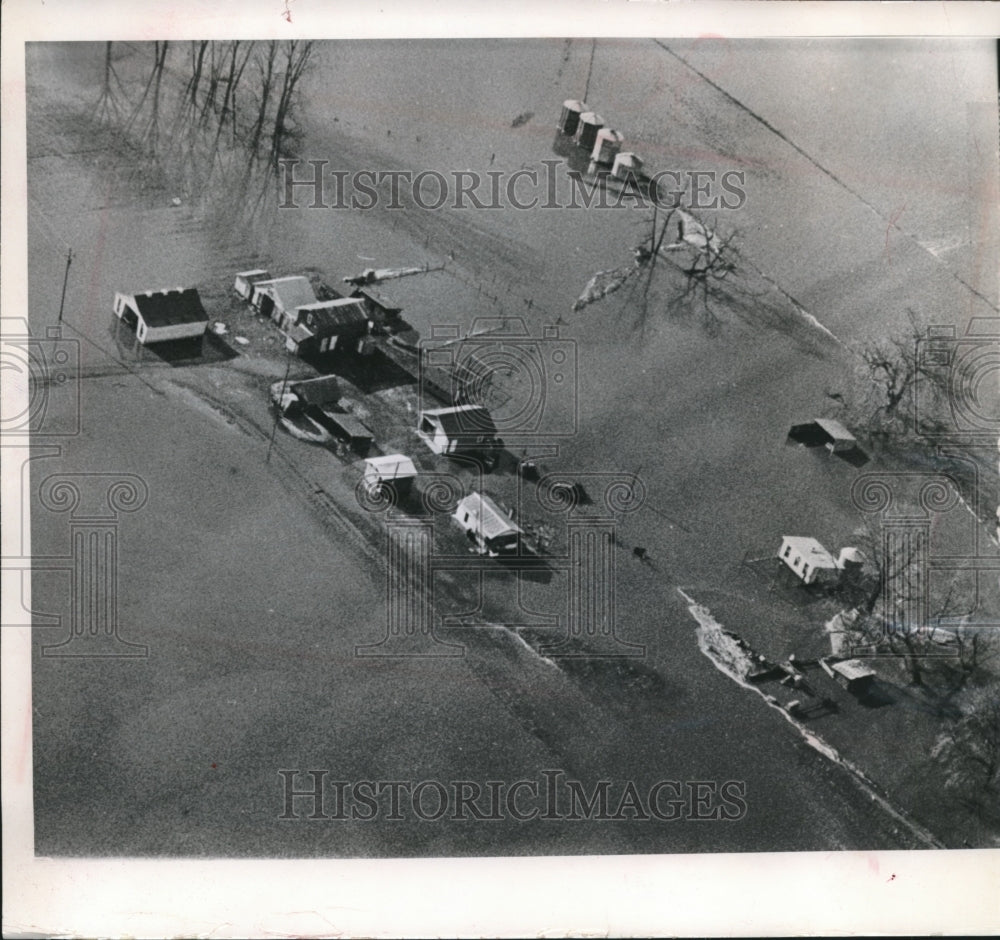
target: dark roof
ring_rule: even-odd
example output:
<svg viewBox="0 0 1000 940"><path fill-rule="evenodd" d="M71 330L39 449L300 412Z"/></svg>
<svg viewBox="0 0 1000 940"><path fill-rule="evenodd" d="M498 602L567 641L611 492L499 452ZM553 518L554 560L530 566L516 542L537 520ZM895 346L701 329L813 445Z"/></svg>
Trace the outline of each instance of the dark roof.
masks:
<svg viewBox="0 0 1000 940"><path fill-rule="evenodd" d="M385 288L368 285L364 287L359 288L352 293L351 297L360 297L369 299L376 305L389 312L393 311L397 312L402 310L403 306L400 298Z"/></svg>
<svg viewBox="0 0 1000 940"><path fill-rule="evenodd" d="M339 401L341 394L336 376L322 376L317 378L290 383L289 388L305 403L319 406Z"/></svg>
<svg viewBox="0 0 1000 940"><path fill-rule="evenodd" d="M360 301L345 302L341 299L320 304L311 304L299 308L299 323L308 322L312 332L318 335L328 335L336 333L353 332L364 333L367 329L367 317L363 305Z"/></svg>
<svg viewBox="0 0 1000 940"><path fill-rule="evenodd" d="M461 410L451 409L440 409L428 412L425 414L436 416L445 432L449 437L453 438L465 435L495 435L497 430L489 412L484 406L461 406Z"/></svg>
<svg viewBox="0 0 1000 940"><path fill-rule="evenodd" d="M374 436L373 432L352 415L344 413L334 413L326 410L325 413L327 420L339 427L348 437L358 440L373 440Z"/></svg>
<svg viewBox="0 0 1000 940"><path fill-rule="evenodd" d="M135 294L134 297L137 310L148 327L153 328L189 323L207 322L209 318L202 305L198 292L195 288L188 288Z"/></svg>

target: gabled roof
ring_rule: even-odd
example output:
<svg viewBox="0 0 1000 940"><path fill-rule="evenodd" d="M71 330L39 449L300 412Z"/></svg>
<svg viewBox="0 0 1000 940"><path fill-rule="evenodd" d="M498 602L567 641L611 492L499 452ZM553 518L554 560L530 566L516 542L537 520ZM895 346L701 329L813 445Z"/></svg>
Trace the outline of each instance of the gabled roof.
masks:
<svg viewBox="0 0 1000 940"><path fill-rule="evenodd" d="M357 288L351 295L357 298L363 297L368 299L385 310L398 312L402 310L403 306L399 297L389 290L381 286L368 285Z"/></svg>
<svg viewBox="0 0 1000 940"><path fill-rule="evenodd" d="M489 412L485 407L478 405L462 405L445 408L426 410L422 412L422 416L436 417L445 433L450 437L469 436L496 435L496 427Z"/></svg>
<svg viewBox="0 0 1000 940"><path fill-rule="evenodd" d="M833 419L823 418L817 418L814 423L817 425L830 436L832 440L843 440L854 441L855 437L846 427L839 422Z"/></svg>
<svg viewBox="0 0 1000 940"><path fill-rule="evenodd" d="M148 327L155 328L188 323L208 322L208 316L202 305L198 291L194 288L183 289L177 288L133 294L136 309Z"/></svg>
<svg viewBox="0 0 1000 940"><path fill-rule="evenodd" d="M341 398L341 391L336 376L322 376L317 378L299 381L289 384L289 388L305 403L319 406L327 404L336 403Z"/></svg>
<svg viewBox="0 0 1000 940"><path fill-rule="evenodd" d="M832 568L838 568L837 560L814 538L810 537L788 536L786 535L782 537L784 545L790 545L804 561L813 567Z"/></svg>
<svg viewBox="0 0 1000 940"><path fill-rule="evenodd" d="M362 301L358 299L342 298L335 300L306 304L298 308L300 323L304 314L310 314L313 321L311 328L314 333L328 334L345 331L364 332L367 328L368 319Z"/></svg>
<svg viewBox="0 0 1000 940"><path fill-rule="evenodd" d="M289 311L305 305L316 303L317 299L309 280L302 276L290 276L270 280L258 281L255 285L256 290L265 289L274 296L275 300L284 310Z"/></svg>
<svg viewBox="0 0 1000 940"><path fill-rule="evenodd" d="M473 492L458 503L455 513L455 517L461 519L460 514L466 511L474 518L476 523L475 528L484 539L492 539L505 535L522 533L522 531L500 508L490 497Z"/></svg>

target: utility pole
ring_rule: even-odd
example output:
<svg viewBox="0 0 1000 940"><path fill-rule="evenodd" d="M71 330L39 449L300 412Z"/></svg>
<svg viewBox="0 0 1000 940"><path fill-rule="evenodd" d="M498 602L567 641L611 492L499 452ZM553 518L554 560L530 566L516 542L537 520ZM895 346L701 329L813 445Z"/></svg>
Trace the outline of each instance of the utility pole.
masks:
<svg viewBox="0 0 1000 940"><path fill-rule="evenodd" d="M68 281L68 277L73 255L72 248L70 248L67 255L63 286L57 322L61 323L63 318L64 305Z"/></svg>
<svg viewBox="0 0 1000 940"><path fill-rule="evenodd" d="M276 408L275 419L265 461L265 463L269 463L279 421L281 416L283 399L291 364L291 357L288 356L286 362L286 369L281 388Z"/></svg>

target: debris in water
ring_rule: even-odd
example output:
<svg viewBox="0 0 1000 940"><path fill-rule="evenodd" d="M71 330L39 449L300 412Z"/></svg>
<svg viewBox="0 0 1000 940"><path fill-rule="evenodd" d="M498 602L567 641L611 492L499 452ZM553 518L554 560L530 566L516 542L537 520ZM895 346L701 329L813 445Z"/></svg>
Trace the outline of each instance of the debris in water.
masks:
<svg viewBox="0 0 1000 940"><path fill-rule="evenodd" d="M174 207L178 207L182 205L182 200L178 197L173 197L170 204Z"/></svg>
<svg viewBox="0 0 1000 940"><path fill-rule="evenodd" d="M511 127L516 128L525 124L534 116L534 112L528 110L527 112L523 112L516 116L512 122Z"/></svg>
<svg viewBox="0 0 1000 940"><path fill-rule="evenodd" d="M250 340L245 337L241 336L236 336L235 341L239 344L244 346L249 345Z"/></svg>
<svg viewBox="0 0 1000 940"><path fill-rule="evenodd" d="M226 324L220 321L216 321L212 327L212 332L216 335L225 335L228 331Z"/></svg>

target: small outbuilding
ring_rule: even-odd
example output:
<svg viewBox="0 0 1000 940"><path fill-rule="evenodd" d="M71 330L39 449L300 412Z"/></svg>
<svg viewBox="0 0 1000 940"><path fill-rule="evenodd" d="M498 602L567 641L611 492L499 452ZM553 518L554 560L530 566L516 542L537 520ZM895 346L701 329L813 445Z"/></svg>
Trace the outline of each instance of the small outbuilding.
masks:
<svg viewBox="0 0 1000 940"><path fill-rule="evenodd" d="M508 514L501 509L490 497L473 492L460 501L452 517L461 525L470 540L482 554L488 554L493 557L500 555L513 553L518 550L523 532Z"/></svg>
<svg viewBox="0 0 1000 940"><path fill-rule="evenodd" d="M856 659L851 659L833 663L831 667L837 681L853 694L860 695L866 695L878 675L860 660Z"/></svg>
<svg viewBox="0 0 1000 940"><path fill-rule="evenodd" d="M577 129L579 123L580 115L588 110L588 106L579 100L569 99L563 102L558 127L561 133L568 136L574 135Z"/></svg>
<svg viewBox="0 0 1000 940"><path fill-rule="evenodd" d="M778 556L805 584L811 584L817 581L827 582L839 580L840 566L837 559L814 538L802 536L787 536L783 536Z"/></svg>
<svg viewBox="0 0 1000 940"><path fill-rule="evenodd" d="M604 121L602 117L594 112L589 111L581 114L574 137L576 144L587 151L591 151L596 141L598 132L604 127Z"/></svg>
<svg viewBox="0 0 1000 940"><path fill-rule="evenodd" d="M179 288L154 290L130 294L117 292L114 301L114 313L127 325L135 329L138 341L143 345L202 337L206 332L209 320L196 288Z"/></svg>
<svg viewBox="0 0 1000 940"><path fill-rule="evenodd" d="M252 298L255 285L261 281L270 280L271 276L269 272L263 269L255 269L237 273L235 277L234 288L237 294L245 300L249 302Z"/></svg>
<svg viewBox="0 0 1000 940"><path fill-rule="evenodd" d="M416 466L410 458L400 453L365 459L364 484L371 494L383 490L391 490L399 499L407 496L410 492L417 474Z"/></svg>
<svg viewBox="0 0 1000 940"><path fill-rule="evenodd" d="M333 436L347 444L362 457L368 453L374 441L374 434L370 429L354 416L348 413L338 413L328 407L318 409L310 413L314 420L329 431Z"/></svg>
<svg viewBox="0 0 1000 940"><path fill-rule="evenodd" d="M857 440L845 426L834 419L818 418L810 422L793 426L788 435L789 439L809 447L824 446L832 453L837 453L855 450L858 445Z"/></svg>
<svg viewBox="0 0 1000 940"><path fill-rule="evenodd" d="M496 448L500 445L495 424L488 410L481 405L466 404L443 408L424 410L418 414L417 434L435 454L450 454Z"/></svg>
<svg viewBox="0 0 1000 940"><path fill-rule="evenodd" d="M619 181L639 180L643 174L643 161L634 152L626 151L620 151L614 158L612 169L612 176Z"/></svg>
<svg viewBox="0 0 1000 940"><path fill-rule="evenodd" d="M623 135L617 131L609 128L603 128L597 132L591 155L591 159L597 163L606 164L612 163L617 156L624 140Z"/></svg>
<svg viewBox="0 0 1000 940"><path fill-rule="evenodd" d="M268 316L283 329L287 329L294 320L294 313L299 307L316 303L317 299L309 280L302 276L290 276L279 278L259 281L254 284L251 299L252 305L263 315Z"/></svg>

